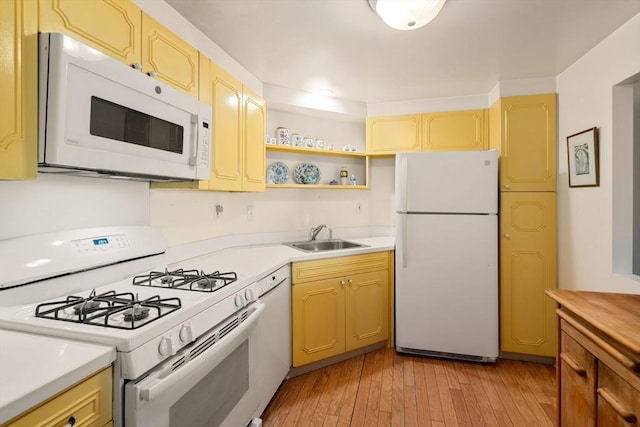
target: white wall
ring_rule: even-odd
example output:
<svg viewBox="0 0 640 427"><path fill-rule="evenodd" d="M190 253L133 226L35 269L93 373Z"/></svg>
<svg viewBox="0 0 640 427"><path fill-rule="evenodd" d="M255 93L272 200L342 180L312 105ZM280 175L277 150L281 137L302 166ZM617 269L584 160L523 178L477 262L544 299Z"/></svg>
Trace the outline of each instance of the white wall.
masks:
<svg viewBox="0 0 640 427"><path fill-rule="evenodd" d="M559 75L557 79L559 92L558 117L558 262L559 288L630 293L640 294L640 281L627 275L613 273L612 260L612 231L614 227L612 217L613 171L615 167L613 151L620 140L613 139L613 86L640 72L640 15L637 15ZM566 136L595 126L599 128L600 144L600 187L568 188Z"/></svg>

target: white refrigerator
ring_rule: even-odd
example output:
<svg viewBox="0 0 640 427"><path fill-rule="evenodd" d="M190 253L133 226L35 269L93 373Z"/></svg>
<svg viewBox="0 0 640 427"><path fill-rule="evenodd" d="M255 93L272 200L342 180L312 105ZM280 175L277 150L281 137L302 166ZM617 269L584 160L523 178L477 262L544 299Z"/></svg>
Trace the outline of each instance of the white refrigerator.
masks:
<svg viewBox="0 0 640 427"><path fill-rule="evenodd" d="M497 151L484 151L401 153L396 155L395 205L396 235L395 330L396 349L400 352L469 360L492 362L498 357L498 212Z"/></svg>

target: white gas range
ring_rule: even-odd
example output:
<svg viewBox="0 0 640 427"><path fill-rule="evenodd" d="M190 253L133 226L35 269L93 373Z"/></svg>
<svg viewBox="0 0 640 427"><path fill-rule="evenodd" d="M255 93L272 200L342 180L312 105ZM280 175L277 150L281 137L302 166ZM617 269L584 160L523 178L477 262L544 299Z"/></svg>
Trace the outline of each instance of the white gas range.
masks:
<svg viewBox="0 0 640 427"><path fill-rule="evenodd" d="M113 346L117 351L114 373L114 421L117 426L223 425L236 426L249 424L258 409L256 374L258 359L256 340L257 321L265 307L257 297L271 284L282 281L288 272L280 270L258 284L244 275L210 264L215 257L196 257L174 265L164 265L166 244L161 234L154 228L133 226L98 228L59 232L0 241L0 328L31 332L39 334ZM193 390L208 393L206 398L195 399Z"/></svg>

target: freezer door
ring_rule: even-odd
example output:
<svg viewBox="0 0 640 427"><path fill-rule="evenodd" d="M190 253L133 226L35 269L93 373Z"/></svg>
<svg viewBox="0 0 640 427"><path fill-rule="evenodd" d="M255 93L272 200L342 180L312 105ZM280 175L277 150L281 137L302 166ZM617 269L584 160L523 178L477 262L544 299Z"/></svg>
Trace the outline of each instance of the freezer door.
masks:
<svg viewBox="0 0 640 427"><path fill-rule="evenodd" d="M441 215L411 214L397 216L396 275L395 292L396 346L400 348L474 356L492 359L498 356L498 279L497 256L497 215Z"/></svg>
<svg viewBox="0 0 640 427"><path fill-rule="evenodd" d="M395 182L396 212L464 213L497 213L498 187L498 156L495 150L489 151L402 153L396 154L396 177Z"/></svg>

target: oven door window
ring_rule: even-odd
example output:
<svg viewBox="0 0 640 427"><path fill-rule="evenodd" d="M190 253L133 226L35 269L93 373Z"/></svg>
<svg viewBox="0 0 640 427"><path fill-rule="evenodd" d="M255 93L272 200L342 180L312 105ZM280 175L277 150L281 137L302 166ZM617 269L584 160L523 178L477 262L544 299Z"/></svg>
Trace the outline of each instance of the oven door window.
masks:
<svg viewBox="0 0 640 427"><path fill-rule="evenodd" d="M182 154L184 149L184 128L178 125L98 97L92 95L90 113L90 131L91 135L157 149L175 153Z"/></svg>
<svg viewBox="0 0 640 427"><path fill-rule="evenodd" d="M169 410L170 426L220 426L243 396L249 389L249 341L245 342L228 356L188 392L179 399Z"/></svg>

